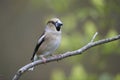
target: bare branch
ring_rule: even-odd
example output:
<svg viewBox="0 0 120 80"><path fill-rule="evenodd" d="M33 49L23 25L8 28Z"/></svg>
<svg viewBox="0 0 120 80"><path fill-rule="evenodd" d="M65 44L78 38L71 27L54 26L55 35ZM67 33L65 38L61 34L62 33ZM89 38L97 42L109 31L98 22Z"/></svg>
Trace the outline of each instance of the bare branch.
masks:
<svg viewBox="0 0 120 80"><path fill-rule="evenodd" d="M96 37L98 33L99 32L96 32L93 37L91 41L92 42L94 42L94 40Z"/></svg>
<svg viewBox="0 0 120 80"><path fill-rule="evenodd" d="M46 61L46 63L60 60L66 58L70 56L79 55L83 53L85 51L95 46L110 42L120 39L120 35L110 38L100 40L93 42L95 38L98 33L95 33L95 34L92 39L91 42L81 48L77 50L64 53L57 57L56 56L47 58ZM21 76L21 75L27 71L28 71L28 69L34 66L41 65L39 64L44 64L44 61L42 60L37 60L37 61L30 63L26 65L19 69L15 75L12 80L18 80Z"/></svg>

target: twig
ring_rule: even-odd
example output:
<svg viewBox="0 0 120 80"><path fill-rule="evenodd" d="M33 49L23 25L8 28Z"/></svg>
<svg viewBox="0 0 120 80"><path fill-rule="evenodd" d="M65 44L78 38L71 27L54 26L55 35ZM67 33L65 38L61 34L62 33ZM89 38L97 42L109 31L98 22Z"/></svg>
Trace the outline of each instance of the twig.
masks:
<svg viewBox="0 0 120 80"><path fill-rule="evenodd" d="M95 46L110 42L120 39L120 35L110 38L99 40L94 42L94 40L96 36L98 33L95 33L95 34L92 39L90 43L89 43L83 47L77 50L69 52L64 53L57 57L53 56L54 57L50 57L46 59L46 63L60 60L66 58L70 56L79 55L83 53L85 51ZM39 64L44 64L44 61L42 60L37 60L37 61L30 63L26 65L19 69L15 75L12 80L17 80L22 76L20 75L24 75L22 74L26 72L27 70L28 72L28 69L34 66L41 65Z"/></svg>
<svg viewBox="0 0 120 80"><path fill-rule="evenodd" d="M96 32L93 37L91 41L91 43L95 41L94 40L96 37L98 33L99 32Z"/></svg>

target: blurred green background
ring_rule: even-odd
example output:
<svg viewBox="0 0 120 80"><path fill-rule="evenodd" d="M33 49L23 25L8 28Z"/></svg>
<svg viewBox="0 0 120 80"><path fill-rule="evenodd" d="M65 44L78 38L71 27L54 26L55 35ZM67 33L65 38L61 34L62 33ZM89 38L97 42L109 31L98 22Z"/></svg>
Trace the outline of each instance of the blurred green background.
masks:
<svg viewBox="0 0 120 80"><path fill-rule="evenodd" d="M38 37L40 36L44 29L45 25L47 21L48 20L53 17L57 17L60 18L64 25L62 28L62 41L61 45L57 51L54 53L63 53L67 51L71 51L80 48L86 44L90 41L95 32L99 32L95 40L97 40L114 36L120 34L120 0L0 0L0 55L0 80L8 80L12 79L12 78L18 69L28 63L31 62L30 59L32 55L33 50L36 44ZM67 58L58 62L54 62L41 65L36 67L34 71L25 73L20 79L21 80L120 80L120 40L113 42L95 47L85 52L81 55L79 55Z"/></svg>

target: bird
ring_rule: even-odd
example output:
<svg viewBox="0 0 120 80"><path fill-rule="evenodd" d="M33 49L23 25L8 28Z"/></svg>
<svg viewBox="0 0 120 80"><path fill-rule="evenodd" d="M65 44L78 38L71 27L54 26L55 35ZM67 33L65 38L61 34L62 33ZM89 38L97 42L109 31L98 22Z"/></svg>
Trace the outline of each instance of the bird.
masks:
<svg viewBox="0 0 120 80"><path fill-rule="evenodd" d="M61 37L62 33L61 28L63 25L63 24L59 18L53 18L49 20L46 25L45 29L43 33L38 40L38 41L35 48L33 52L32 59L31 57L32 62L36 61L40 59L41 59L45 62L46 62L46 58L44 57L51 55L53 55L54 51L58 48L61 42ZM32 70L31 71L35 68L33 67L28 70Z"/></svg>

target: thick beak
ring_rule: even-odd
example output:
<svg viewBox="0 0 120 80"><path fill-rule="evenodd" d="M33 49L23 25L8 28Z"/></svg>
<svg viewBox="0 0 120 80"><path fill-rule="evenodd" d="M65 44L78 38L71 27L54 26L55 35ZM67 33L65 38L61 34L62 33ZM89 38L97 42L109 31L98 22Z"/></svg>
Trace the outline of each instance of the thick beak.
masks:
<svg viewBox="0 0 120 80"><path fill-rule="evenodd" d="M57 31L60 31L61 27L63 24L61 23L56 22L58 23L55 24Z"/></svg>
<svg viewBox="0 0 120 80"><path fill-rule="evenodd" d="M58 21L55 25L56 27L60 27L64 24L61 23L58 23Z"/></svg>

